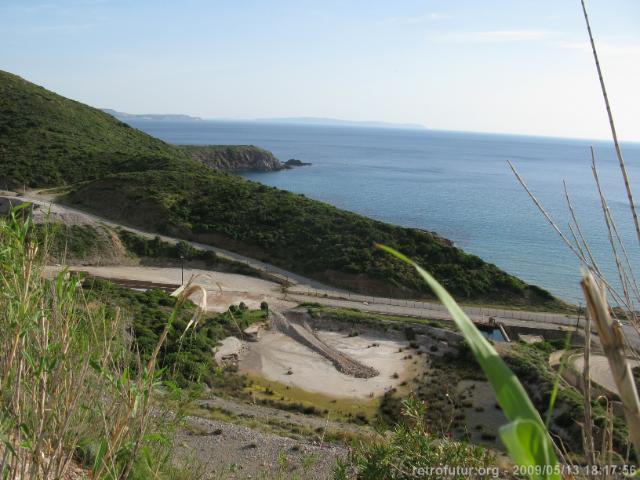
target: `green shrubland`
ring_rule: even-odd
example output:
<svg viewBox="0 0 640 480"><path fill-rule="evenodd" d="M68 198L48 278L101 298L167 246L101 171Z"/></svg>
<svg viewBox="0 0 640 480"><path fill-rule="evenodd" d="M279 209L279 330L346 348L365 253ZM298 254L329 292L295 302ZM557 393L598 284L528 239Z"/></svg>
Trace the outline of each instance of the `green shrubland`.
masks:
<svg viewBox="0 0 640 480"><path fill-rule="evenodd" d="M183 337L183 333L196 308L192 303L188 302L181 309L172 323L164 344L158 355L157 363L164 380L171 381L183 388L200 384L214 385L218 383L221 372L216 364L212 353L219 341L229 336L242 336L242 331L254 322L264 320L266 314L260 310L249 310L245 308L233 306L226 312L218 314L204 314L197 327ZM137 291L118 286L107 281L94 279L86 282L87 298L99 300L103 304L120 308L127 312L132 317L131 328L135 342L135 348L140 354L142 360L147 361L164 330L167 320L175 305L175 298L161 290L155 289L144 291Z"/></svg>
<svg viewBox="0 0 640 480"><path fill-rule="evenodd" d="M369 293L409 296L427 296L430 292L410 268L374 249L373 242L384 241L406 251L432 267L435 275L455 293L464 299L506 304L545 305L551 308L562 306L548 292L527 284L473 255L467 254L433 233L389 225L294 194L258 184L224 172L191 173L167 171L150 171L112 175L79 187L65 197L64 201L126 223L158 231L162 233L214 244L237 251L331 284Z"/></svg>

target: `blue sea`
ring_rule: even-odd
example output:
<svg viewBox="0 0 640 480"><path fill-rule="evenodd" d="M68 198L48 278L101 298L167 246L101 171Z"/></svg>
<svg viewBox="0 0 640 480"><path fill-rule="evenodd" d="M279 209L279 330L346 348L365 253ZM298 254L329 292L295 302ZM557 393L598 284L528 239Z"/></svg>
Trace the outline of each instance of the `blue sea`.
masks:
<svg viewBox="0 0 640 480"><path fill-rule="evenodd" d="M600 266L615 284L616 277L599 198L591 171L589 146L594 146L601 183L635 269L640 272L640 249L635 235L619 168L611 142L425 130L284 124L254 122L131 120L131 125L169 142L181 144L251 144L271 150L280 160L296 158L314 165L280 172L243 174L248 179L295 192L389 223L434 231L454 241L456 245L568 301L580 302L580 265L535 207L508 167L507 160L512 161L541 202L566 232L569 218L561 182L566 181L584 233ZM623 144L623 151L633 186L640 199L640 143Z"/></svg>

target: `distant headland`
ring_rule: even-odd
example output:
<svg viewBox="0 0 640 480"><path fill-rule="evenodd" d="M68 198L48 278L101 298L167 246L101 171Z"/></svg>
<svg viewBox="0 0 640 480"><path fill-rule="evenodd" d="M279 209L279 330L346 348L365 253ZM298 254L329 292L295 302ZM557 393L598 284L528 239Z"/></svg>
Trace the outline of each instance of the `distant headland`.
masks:
<svg viewBox="0 0 640 480"><path fill-rule="evenodd" d="M178 121L234 121L279 124L296 124L326 126L359 127L364 128L383 128L416 129L425 130L429 128L421 124L411 123L399 123L376 121L357 121L331 118L317 117L286 117L268 118L242 119L208 118L204 118L183 114L134 114L122 112L113 109L103 108L101 110L123 121L132 120Z"/></svg>
<svg viewBox="0 0 640 480"><path fill-rule="evenodd" d="M109 114L122 121L139 119L140 120L149 120L172 121L202 121L202 118L181 114L132 114L118 111L106 108L102 108L101 110Z"/></svg>

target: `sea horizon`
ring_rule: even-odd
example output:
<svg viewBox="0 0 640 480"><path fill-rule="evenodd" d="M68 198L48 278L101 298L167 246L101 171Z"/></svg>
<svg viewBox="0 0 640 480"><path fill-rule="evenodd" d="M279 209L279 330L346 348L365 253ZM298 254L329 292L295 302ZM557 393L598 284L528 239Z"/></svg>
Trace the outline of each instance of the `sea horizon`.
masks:
<svg viewBox="0 0 640 480"><path fill-rule="evenodd" d="M174 114L152 113L131 114L116 111L112 109L101 108L110 114L119 113L129 116L129 118L115 116L126 122L172 122L172 119L151 119L143 118L149 116L184 117L179 123L202 122L211 123L261 124L272 125L286 125L304 127L317 127L362 128L369 129L424 131L447 134L459 134L480 135L543 139L552 140L603 143L609 143L613 145L609 130L601 137L588 137L526 133L452 129L431 127L427 125L417 124L411 127L410 123L363 120L363 121L332 118L316 117L232 118L209 118L186 114ZM621 146L640 146L640 138L636 140L630 140L618 137L618 141ZM332 121L337 123L320 123L324 120Z"/></svg>

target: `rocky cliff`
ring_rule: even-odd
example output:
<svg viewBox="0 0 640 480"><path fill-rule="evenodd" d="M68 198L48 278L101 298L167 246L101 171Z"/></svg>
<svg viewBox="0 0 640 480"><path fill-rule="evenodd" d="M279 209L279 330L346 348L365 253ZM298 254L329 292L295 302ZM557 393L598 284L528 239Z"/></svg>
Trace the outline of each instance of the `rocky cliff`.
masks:
<svg viewBox="0 0 640 480"><path fill-rule="evenodd" d="M271 152L254 146L234 145L208 145L204 146L190 145L180 147L192 158L201 162L210 167L222 170L234 172L245 171L274 171L286 168Z"/></svg>

